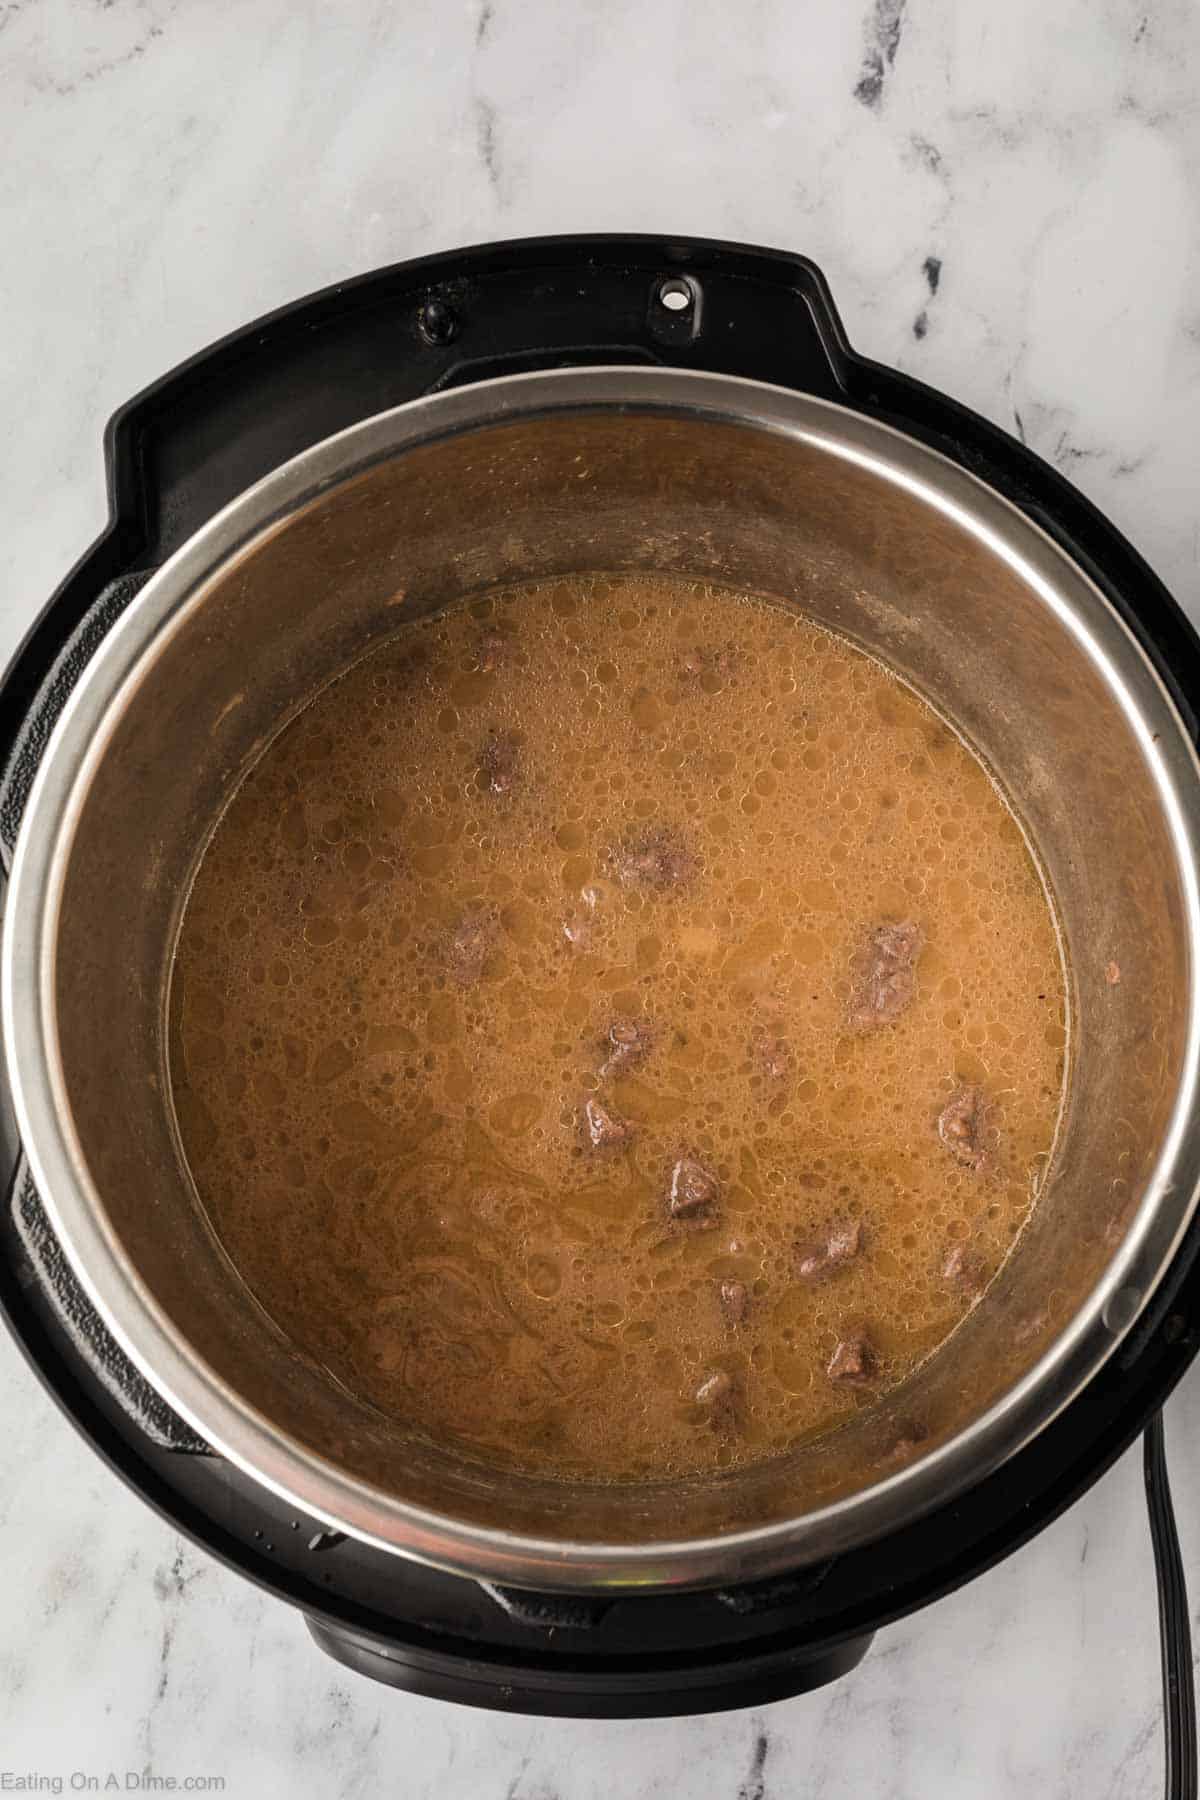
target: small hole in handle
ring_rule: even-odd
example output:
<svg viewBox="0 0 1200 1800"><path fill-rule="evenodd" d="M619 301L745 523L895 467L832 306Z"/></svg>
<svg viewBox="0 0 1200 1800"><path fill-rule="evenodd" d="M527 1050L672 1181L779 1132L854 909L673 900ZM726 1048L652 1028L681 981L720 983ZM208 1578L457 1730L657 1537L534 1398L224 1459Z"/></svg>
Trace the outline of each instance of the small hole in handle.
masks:
<svg viewBox="0 0 1200 1800"><path fill-rule="evenodd" d="M663 281L658 288L658 301L663 308L674 314L680 314L686 311L693 305L694 296L690 283L680 279L672 278Z"/></svg>

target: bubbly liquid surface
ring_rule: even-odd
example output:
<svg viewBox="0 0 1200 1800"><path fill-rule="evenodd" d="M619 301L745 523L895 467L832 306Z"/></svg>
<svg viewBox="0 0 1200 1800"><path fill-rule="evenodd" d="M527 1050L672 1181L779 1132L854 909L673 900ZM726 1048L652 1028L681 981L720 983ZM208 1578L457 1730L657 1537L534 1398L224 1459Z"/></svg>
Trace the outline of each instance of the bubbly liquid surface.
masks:
<svg viewBox="0 0 1200 1800"><path fill-rule="evenodd" d="M777 606L719 590L651 577L589 577L499 592L405 631L330 686L273 744L237 793L202 862L181 930L173 987L172 1076L183 1141L201 1198L236 1267L278 1325L353 1390L435 1440L541 1474L635 1481L753 1461L825 1431L899 1381L944 1339L993 1275L1026 1218L1054 1135L1066 1060L1064 978L1050 906L1018 826L979 761L930 709L872 659Z"/></svg>

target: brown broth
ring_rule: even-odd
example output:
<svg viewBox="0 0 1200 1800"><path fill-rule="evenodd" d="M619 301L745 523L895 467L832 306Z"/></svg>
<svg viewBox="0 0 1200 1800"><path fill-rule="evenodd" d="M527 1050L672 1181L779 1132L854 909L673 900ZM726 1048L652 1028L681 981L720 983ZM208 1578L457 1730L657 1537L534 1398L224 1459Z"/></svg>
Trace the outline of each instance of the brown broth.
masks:
<svg viewBox="0 0 1200 1800"><path fill-rule="evenodd" d="M1025 1221L1054 1138L1067 1057L1064 974L1052 910L1019 826L978 759L929 707L867 655L778 606L705 586L636 576L579 578L498 592L406 629L326 689L272 745L241 787L204 856L181 928L173 985L172 1078L184 1146L201 1200L238 1271L283 1330L355 1392L432 1439L539 1474L632 1481L751 1462L827 1430L904 1377L945 1339L995 1272ZM900 976L897 1015L874 1020L865 977L880 926L917 926L920 954ZM695 1212L670 1213L671 1173L688 1156L718 1188ZM827 1371L841 1341L868 1339L866 1379L835 1382ZM965 1140L944 1107L979 1103ZM609 1040L613 1024L638 1029L632 1050Z"/></svg>

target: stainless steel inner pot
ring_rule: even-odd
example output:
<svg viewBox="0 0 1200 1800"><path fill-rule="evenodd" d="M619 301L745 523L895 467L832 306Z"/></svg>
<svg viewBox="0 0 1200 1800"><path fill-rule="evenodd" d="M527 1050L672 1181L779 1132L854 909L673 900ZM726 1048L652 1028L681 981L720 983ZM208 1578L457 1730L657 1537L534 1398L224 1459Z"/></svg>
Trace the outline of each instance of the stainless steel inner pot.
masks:
<svg viewBox="0 0 1200 1800"><path fill-rule="evenodd" d="M23 1142L54 1227L102 1316L144 1374L217 1450L310 1513L389 1548L475 1575L541 1588L660 1587L731 1581L803 1563L874 1537L965 1488L1029 1440L1096 1372L1143 1309L1186 1228L1197 1194L1197 763L1181 722L1144 655L1102 595L1050 540L986 486L914 441L830 404L730 377L622 367L519 376L436 395L367 421L299 456L231 504L153 577L97 651L50 742L24 819L8 892L3 951L4 1041ZM1022 814L1055 893L1069 949L1074 1068L1059 1143L1035 1216L987 1298L906 1385L834 1436L753 1470L633 1488L568 1485L498 1473L414 1435L357 1400L285 1338L241 1284L200 1211L177 1145L165 1068L166 993L173 942L196 861L223 806L272 735L335 673L410 620L493 583L587 570L650 569L727 581L777 598L885 658L951 719L990 764ZM891 1456L898 1439L920 1437L911 1461Z"/></svg>

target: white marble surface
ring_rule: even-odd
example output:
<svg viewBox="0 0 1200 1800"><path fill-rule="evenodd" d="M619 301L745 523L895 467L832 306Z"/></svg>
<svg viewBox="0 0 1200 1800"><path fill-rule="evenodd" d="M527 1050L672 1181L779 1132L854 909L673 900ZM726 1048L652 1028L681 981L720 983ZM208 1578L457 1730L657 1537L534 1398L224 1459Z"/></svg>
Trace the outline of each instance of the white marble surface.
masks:
<svg viewBox="0 0 1200 1800"><path fill-rule="evenodd" d="M1189 607L1198 607L1200 424L1200 10L1188 0L744 0L376 0L0 0L0 417L5 424L0 552L0 653L4 654L103 518L100 428L114 406L181 357L257 313L350 272L468 241L557 229L635 229L728 236L804 249L824 265L857 346L923 376L1024 435L1109 510ZM0 1773L220 1775L232 1796L425 1795L442 1800L592 1800L592 1796L884 1797L1151 1796L1160 1790L1159 1694L1153 1594L1136 1459L1128 1458L1068 1516L990 1577L883 1636L867 1664L835 1689L748 1715L605 1726L495 1718L381 1691L324 1663L289 1613L184 1546L75 1440L6 1341L0 1342ZM1195 1600L1200 1601L1200 1376L1169 1408L1172 1461Z"/></svg>

